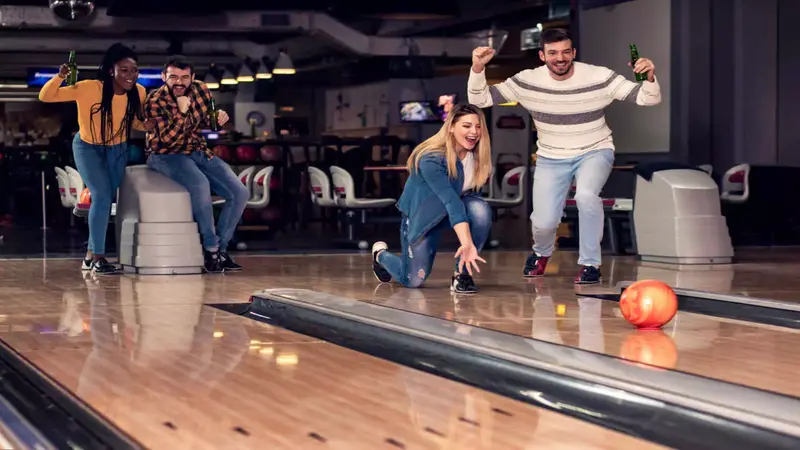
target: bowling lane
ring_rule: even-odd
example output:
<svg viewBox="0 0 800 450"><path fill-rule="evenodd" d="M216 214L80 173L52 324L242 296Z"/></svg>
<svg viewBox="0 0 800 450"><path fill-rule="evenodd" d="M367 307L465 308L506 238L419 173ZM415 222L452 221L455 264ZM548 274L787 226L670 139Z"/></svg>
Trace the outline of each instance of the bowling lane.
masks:
<svg viewBox="0 0 800 450"><path fill-rule="evenodd" d="M800 364L800 331L784 328L681 312L660 331L638 331L622 317L617 303L593 298L576 298L574 294L558 288L558 280L541 279L531 283L532 293L490 293L493 289L486 289L478 296L455 298L432 289L401 292L396 290L384 300L375 300L378 304L461 322L485 328L579 348L586 350L762 389L800 397L800 385L794 380Z"/></svg>
<svg viewBox="0 0 800 450"><path fill-rule="evenodd" d="M659 447L613 431L304 336L204 306L204 302L220 300L207 284L223 283L224 277L187 276L183 277L123 277L98 280L82 290L71 288L61 293L31 283L30 289L40 289L44 297L37 302L53 307L39 315L8 298L0 334L4 342L145 447L155 449L301 449L411 449L554 448L647 449Z"/></svg>

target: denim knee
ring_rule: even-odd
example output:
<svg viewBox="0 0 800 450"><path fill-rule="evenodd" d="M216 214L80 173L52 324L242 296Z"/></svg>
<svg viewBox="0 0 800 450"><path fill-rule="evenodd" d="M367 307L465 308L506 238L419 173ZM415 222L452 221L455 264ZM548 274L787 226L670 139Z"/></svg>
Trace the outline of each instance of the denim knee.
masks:
<svg viewBox="0 0 800 450"><path fill-rule="evenodd" d="M232 193L232 197L230 201L234 202L236 205L243 206L250 200L251 194L245 185L241 183L237 183L233 188Z"/></svg>
<svg viewBox="0 0 800 450"><path fill-rule="evenodd" d="M493 212L491 208L485 200L475 197L464 197L464 202L470 226L476 228L487 229L492 225Z"/></svg>
<svg viewBox="0 0 800 450"><path fill-rule="evenodd" d="M113 196L111 192L101 191L91 192L91 208L99 208L103 210L110 210L113 202Z"/></svg>

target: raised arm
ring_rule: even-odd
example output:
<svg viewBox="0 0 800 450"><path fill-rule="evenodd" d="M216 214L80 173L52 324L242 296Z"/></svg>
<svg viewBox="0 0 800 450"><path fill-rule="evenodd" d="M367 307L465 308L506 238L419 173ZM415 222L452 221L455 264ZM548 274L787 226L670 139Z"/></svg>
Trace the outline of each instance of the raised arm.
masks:
<svg viewBox="0 0 800 450"><path fill-rule="evenodd" d="M647 79L640 84L627 80L623 76L610 71L609 77L613 79L608 88L611 97L617 100L631 102L641 106L654 106L660 104L662 99L660 86L655 76L655 66L651 60L647 58L639 58L633 68L635 73L647 73Z"/></svg>
<svg viewBox="0 0 800 450"><path fill-rule="evenodd" d="M494 50L487 47L478 47L473 52L473 64L469 74L468 85L468 102L479 107L484 108L497 104L519 101L517 95L518 87L513 79L508 79L501 83L496 85L488 86L485 74L485 67L494 55Z"/></svg>
<svg viewBox="0 0 800 450"><path fill-rule="evenodd" d="M92 80L86 80L78 82L74 85L70 86L60 87L69 72L62 67L61 71L50 80L45 83L40 91L39 96L40 101L49 103L60 102L74 101L83 95L88 85L97 82Z"/></svg>
<svg viewBox="0 0 800 450"><path fill-rule="evenodd" d="M445 159L439 155L432 155L421 158L419 165L419 172L428 185L437 195L444 205L451 223L454 226L463 222L468 222L465 206L458 193L452 186L447 170Z"/></svg>

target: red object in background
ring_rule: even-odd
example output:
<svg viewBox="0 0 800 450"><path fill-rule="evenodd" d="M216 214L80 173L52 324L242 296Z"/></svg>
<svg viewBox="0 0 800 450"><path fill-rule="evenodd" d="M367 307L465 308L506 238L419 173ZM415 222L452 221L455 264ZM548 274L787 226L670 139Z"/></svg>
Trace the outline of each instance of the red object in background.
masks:
<svg viewBox="0 0 800 450"><path fill-rule="evenodd" d="M268 146L262 146L260 150L260 157L263 162L273 162L280 161L282 156L280 147L276 146L266 145Z"/></svg>
<svg viewBox="0 0 800 450"><path fill-rule="evenodd" d="M271 177L269 183L269 189L279 189L280 187L280 180L276 177Z"/></svg>
<svg viewBox="0 0 800 450"><path fill-rule="evenodd" d="M84 188L79 198L79 208L88 209L91 204L91 196L90 192L88 188Z"/></svg>
<svg viewBox="0 0 800 450"><path fill-rule="evenodd" d="M622 315L629 322L638 328L644 330L654 330L659 329L665 324L672 320L677 312L678 306L677 297L673 289L661 281L653 280L641 280L630 285L624 290L620 298L619 304Z"/></svg>
<svg viewBox="0 0 800 450"><path fill-rule="evenodd" d="M262 209L260 215L262 220L266 222L274 222L279 220L281 216L281 211L279 207L274 205L270 205Z"/></svg>
<svg viewBox="0 0 800 450"><path fill-rule="evenodd" d="M246 208L243 213L242 215L242 219L244 223L252 223L256 219L257 215L255 211L251 208Z"/></svg>
<svg viewBox="0 0 800 450"><path fill-rule="evenodd" d="M230 161L232 157L232 153L230 147L223 145L216 145L213 150L214 155L218 157L224 161Z"/></svg>
<svg viewBox="0 0 800 450"><path fill-rule="evenodd" d="M257 155L256 151L254 147L249 145L241 145L236 148L236 158L238 162L247 163L255 162L257 159Z"/></svg>

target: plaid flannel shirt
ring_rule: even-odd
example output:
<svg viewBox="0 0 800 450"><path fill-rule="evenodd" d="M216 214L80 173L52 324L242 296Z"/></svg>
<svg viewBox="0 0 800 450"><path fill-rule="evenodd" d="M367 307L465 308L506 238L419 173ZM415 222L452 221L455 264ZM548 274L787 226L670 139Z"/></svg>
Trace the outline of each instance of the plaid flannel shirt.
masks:
<svg viewBox="0 0 800 450"><path fill-rule="evenodd" d="M145 119L155 119L155 131L146 133L146 153L151 154L190 154L195 151L204 151L210 160L214 156L200 132L201 126L208 126L211 94L205 84L194 80L187 95L190 100L190 105L185 115L180 112L176 101L170 92L168 86L164 85L150 93L145 101L144 110Z"/></svg>

